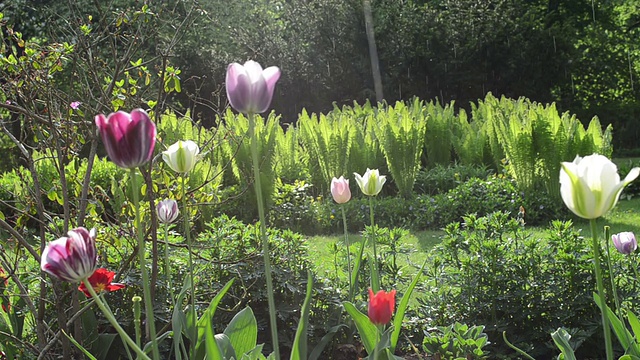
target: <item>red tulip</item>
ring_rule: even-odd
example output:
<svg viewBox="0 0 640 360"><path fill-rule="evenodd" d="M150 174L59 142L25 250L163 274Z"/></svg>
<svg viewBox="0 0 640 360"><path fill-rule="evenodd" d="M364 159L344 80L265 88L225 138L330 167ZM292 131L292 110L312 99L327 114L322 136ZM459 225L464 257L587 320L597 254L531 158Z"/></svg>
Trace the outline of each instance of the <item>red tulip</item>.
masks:
<svg viewBox="0 0 640 360"><path fill-rule="evenodd" d="M391 320L395 306L395 298L396 290L392 290L388 293L383 290L378 291L374 296L373 290L370 287L369 292L369 298L368 315L370 320L373 324L380 325L386 324Z"/></svg>
<svg viewBox="0 0 640 360"><path fill-rule="evenodd" d="M99 268L87 279L97 294L99 294L103 291L109 292L119 290L125 287L125 285L120 283L112 283L115 276L115 273L108 270L104 268ZM87 297L91 297L91 296L83 281L78 288L78 290L83 291Z"/></svg>
<svg viewBox="0 0 640 360"><path fill-rule="evenodd" d="M135 168L148 162L151 158L154 150L156 137L156 127L144 110L140 109L135 109L130 114L122 111L112 113L107 116L100 114L94 118L104 145L110 159L117 165L122 168L131 169Z"/></svg>

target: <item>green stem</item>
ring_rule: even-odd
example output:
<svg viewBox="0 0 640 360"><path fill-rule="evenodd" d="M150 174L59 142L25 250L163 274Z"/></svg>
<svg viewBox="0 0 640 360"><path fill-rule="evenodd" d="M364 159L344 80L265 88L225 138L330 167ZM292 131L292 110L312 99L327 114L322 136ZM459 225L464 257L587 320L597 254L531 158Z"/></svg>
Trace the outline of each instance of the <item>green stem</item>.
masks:
<svg viewBox="0 0 640 360"><path fill-rule="evenodd" d="M135 168L130 171L135 215L135 220L138 242L138 250L139 260L142 278L142 283L145 306L145 314L150 334L150 339L152 343L152 353L154 359L159 360L160 356L155 325L155 320L151 295L149 278L146 267L145 246L144 235L142 227L142 220L140 216L138 188L136 179Z"/></svg>
<svg viewBox="0 0 640 360"><path fill-rule="evenodd" d="M600 260L600 246L598 241L596 219L591 219L590 221L592 237L592 244L594 259L596 278L596 282L598 295L602 303L601 312L601 318L603 327L605 343L606 355L607 360L613 360L613 352L610 328L608 316L606 314L607 309L606 306L606 295L604 290Z"/></svg>
<svg viewBox="0 0 640 360"><path fill-rule="evenodd" d="M274 354L276 360L280 360L278 336L274 295L273 289L271 269L269 247L266 231L266 220L262 192L260 174L260 166L258 156L257 138L255 132L255 119L253 113L248 114L249 126L249 135L251 143L251 149L254 177L254 186L257 200L260 226L260 234L263 247L263 252L268 301L270 320L270 325Z"/></svg>
<svg viewBox="0 0 640 360"><path fill-rule="evenodd" d="M171 304L175 307L175 302L172 282L171 277L171 270L170 266L171 264L169 258L170 258L169 249L168 228L169 224L165 222L164 227L164 231L165 253L165 260L164 258L165 266L165 280L167 288L169 289Z"/></svg>
<svg viewBox="0 0 640 360"><path fill-rule="evenodd" d="M349 294L350 296L349 301L352 301L351 296L353 293L352 274L352 270L350 252L350 245L348 237L347 224L346 213L344 209L344 205L341 205L342 214L343 218L343 223L345 239L345 244L347 255L348 274L349 288Z"/></svg>
<svg viewBox="0 0 640 360"><path fill-rule="evenodd" d="M186 174L182 174L181 178L182 196L183 207L184 227L185 237L187 242L188 254L188 261L191 297L191 308L192 324L195 325L191 328L192 333L189 338L193 339L191 346L192 358L195 358L197 339L197 326L196 297L194 277L193 254L192 244L190 234L190 221L189 212L187 206L187 195L185 179Z"/></svg>
<svg viewBox="0 0 640 360"><path fill-rule="evenodd" d="M144 352L129 336L120 325L115 318L115 317L105 304L103 303L101 299L96 293L88 279L84 279L83 282L87 290L95 301L97 305L107 319L110 323L116 330L125 344L129 345L139 357L139 358L147 360L152 360Z"/></svg>
<svg viewBox="0 0 640 360"><path fill-rule="evenodd" d="M370 266L371 272L371 286L374 293L378 292L380 288L379 275L379 270L377 260L377 253L376 249L377 237L374 220L373 201L373 197L369 197L370 220L371 228L371 239L373 251L373 259Z"/></svg>

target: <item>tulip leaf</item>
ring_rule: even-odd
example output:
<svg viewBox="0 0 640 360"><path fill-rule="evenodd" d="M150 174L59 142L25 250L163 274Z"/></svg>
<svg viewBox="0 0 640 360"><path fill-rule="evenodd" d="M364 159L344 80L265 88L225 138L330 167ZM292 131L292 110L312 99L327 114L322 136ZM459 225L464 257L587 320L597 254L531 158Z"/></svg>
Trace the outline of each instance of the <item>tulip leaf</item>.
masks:
<svg viewBox="0 0 640 360"><path fill-rule="evenodd" d="M203 340L205 339L205 332L209 330L209 328L213 326L212 322L214 314L216 310L219 303L222 299L233 283L234 279L231 279L219 292L212 300L209 306L201 317L197 322L197 331L196 352L197 358L203 358L205 351L205 344Z"/></svg>
<svg viewBox="0 0 640 360"><path fill-rule="evenodd" d="M224 331L224 333L228 338L237 356L246 353L255 348L257 340L257 321L250 307L246 307L235 315Z"/></svg>
<svg viewBox="0 0 640 360"><path fill-rule="evenodd" d="M571 337L567 332L567 331L559 327L556 331L551 334L552 337L556 345L561 351L563 356L564 356L564 360L576 360L573 348L570 346L569 341Z"/></svg>
<svg viewBox="0 0 640 360"><path fill-rule="evenodd" d="M629 353L636 356L640 356L640 348L637 343L633 341L633 336L627 329L623 321L617 317L613 311L606 305L598 295L599 294L594 293L593 295L596 303L601 310L604 311L610 322L611 327L623 348Z"/></svg>
<svg viewBox="0 0 640 360"><path fill-rule="evenodd" d="M344 302L343 305L345 309L349 314L352 318L360 335L362 342L366 349L368 354L373 354L376 344L377 339L378 331L377 327L371 322L368 316L360 312L354 305L349 302Z"/></svg>
<svg viewBox="0 0 640 360"><path fill-rule="evenodd" d="M308 270L308 276L306 294L304 302L302 306L301 315L295 336L290 357L291 360L301 360L307 358L307 330L308 326L310 305L313 289L313 279L311 274Z"/></svg>
<svg viewBox="0 0 640 360"><path fill-rule="evenodd" d="M411 295L421 276L424 268L426 266L428 259L426 259L412 281L410 285L403 296L398 306L398 308L394 317L393 324L394 328L390 338L390 349L392 353L394 352L398 341L403 320Z"/></svg>

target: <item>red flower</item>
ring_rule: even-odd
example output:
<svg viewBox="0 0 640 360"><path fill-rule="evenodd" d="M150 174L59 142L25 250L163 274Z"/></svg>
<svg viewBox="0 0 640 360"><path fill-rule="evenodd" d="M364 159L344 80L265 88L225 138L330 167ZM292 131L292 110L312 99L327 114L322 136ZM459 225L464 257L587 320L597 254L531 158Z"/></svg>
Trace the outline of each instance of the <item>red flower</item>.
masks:
<svg viewBox="0 0 640 360"><path fill-rule="evenodd" d="M369 292L369 298L368 315L372 323L378 325L383 325L388 323L391 319L395 306L395 298L396 290L392 290L388 293L383 290L378 291L374 296L373 290L370 287Z"/></svg>
<svg viewBox="0 0 640 360"><path fill-rule="evenodd" d="M119 290L125 287L125 285L120 283L112 283L115 276L115 273L108 270L104 268L98 268L88 279L89 283L90 283L97 294L99 294L103 291L109 292ZM87 297L91 297L89 292L84 283L81 283L78 289L84 292Z"/></svg>

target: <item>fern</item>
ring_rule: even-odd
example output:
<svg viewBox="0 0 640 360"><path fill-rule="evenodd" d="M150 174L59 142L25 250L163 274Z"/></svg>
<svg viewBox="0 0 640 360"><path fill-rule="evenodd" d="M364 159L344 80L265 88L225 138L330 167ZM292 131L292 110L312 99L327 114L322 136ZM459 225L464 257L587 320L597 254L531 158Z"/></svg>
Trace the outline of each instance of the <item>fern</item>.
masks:
<svg viewBox="0 0 640 360"><path fill-rule="evenodd" d="M423 146L425 139L426 120L424 113L423 103L416 98L409 109L403 102L397 102L394 107L389 107L385 110L379 111L376 118L378 125L375 129L390 172L401 196L407 198L411 196L417 171L420 167L420 160L423 150Z"/></svg>

